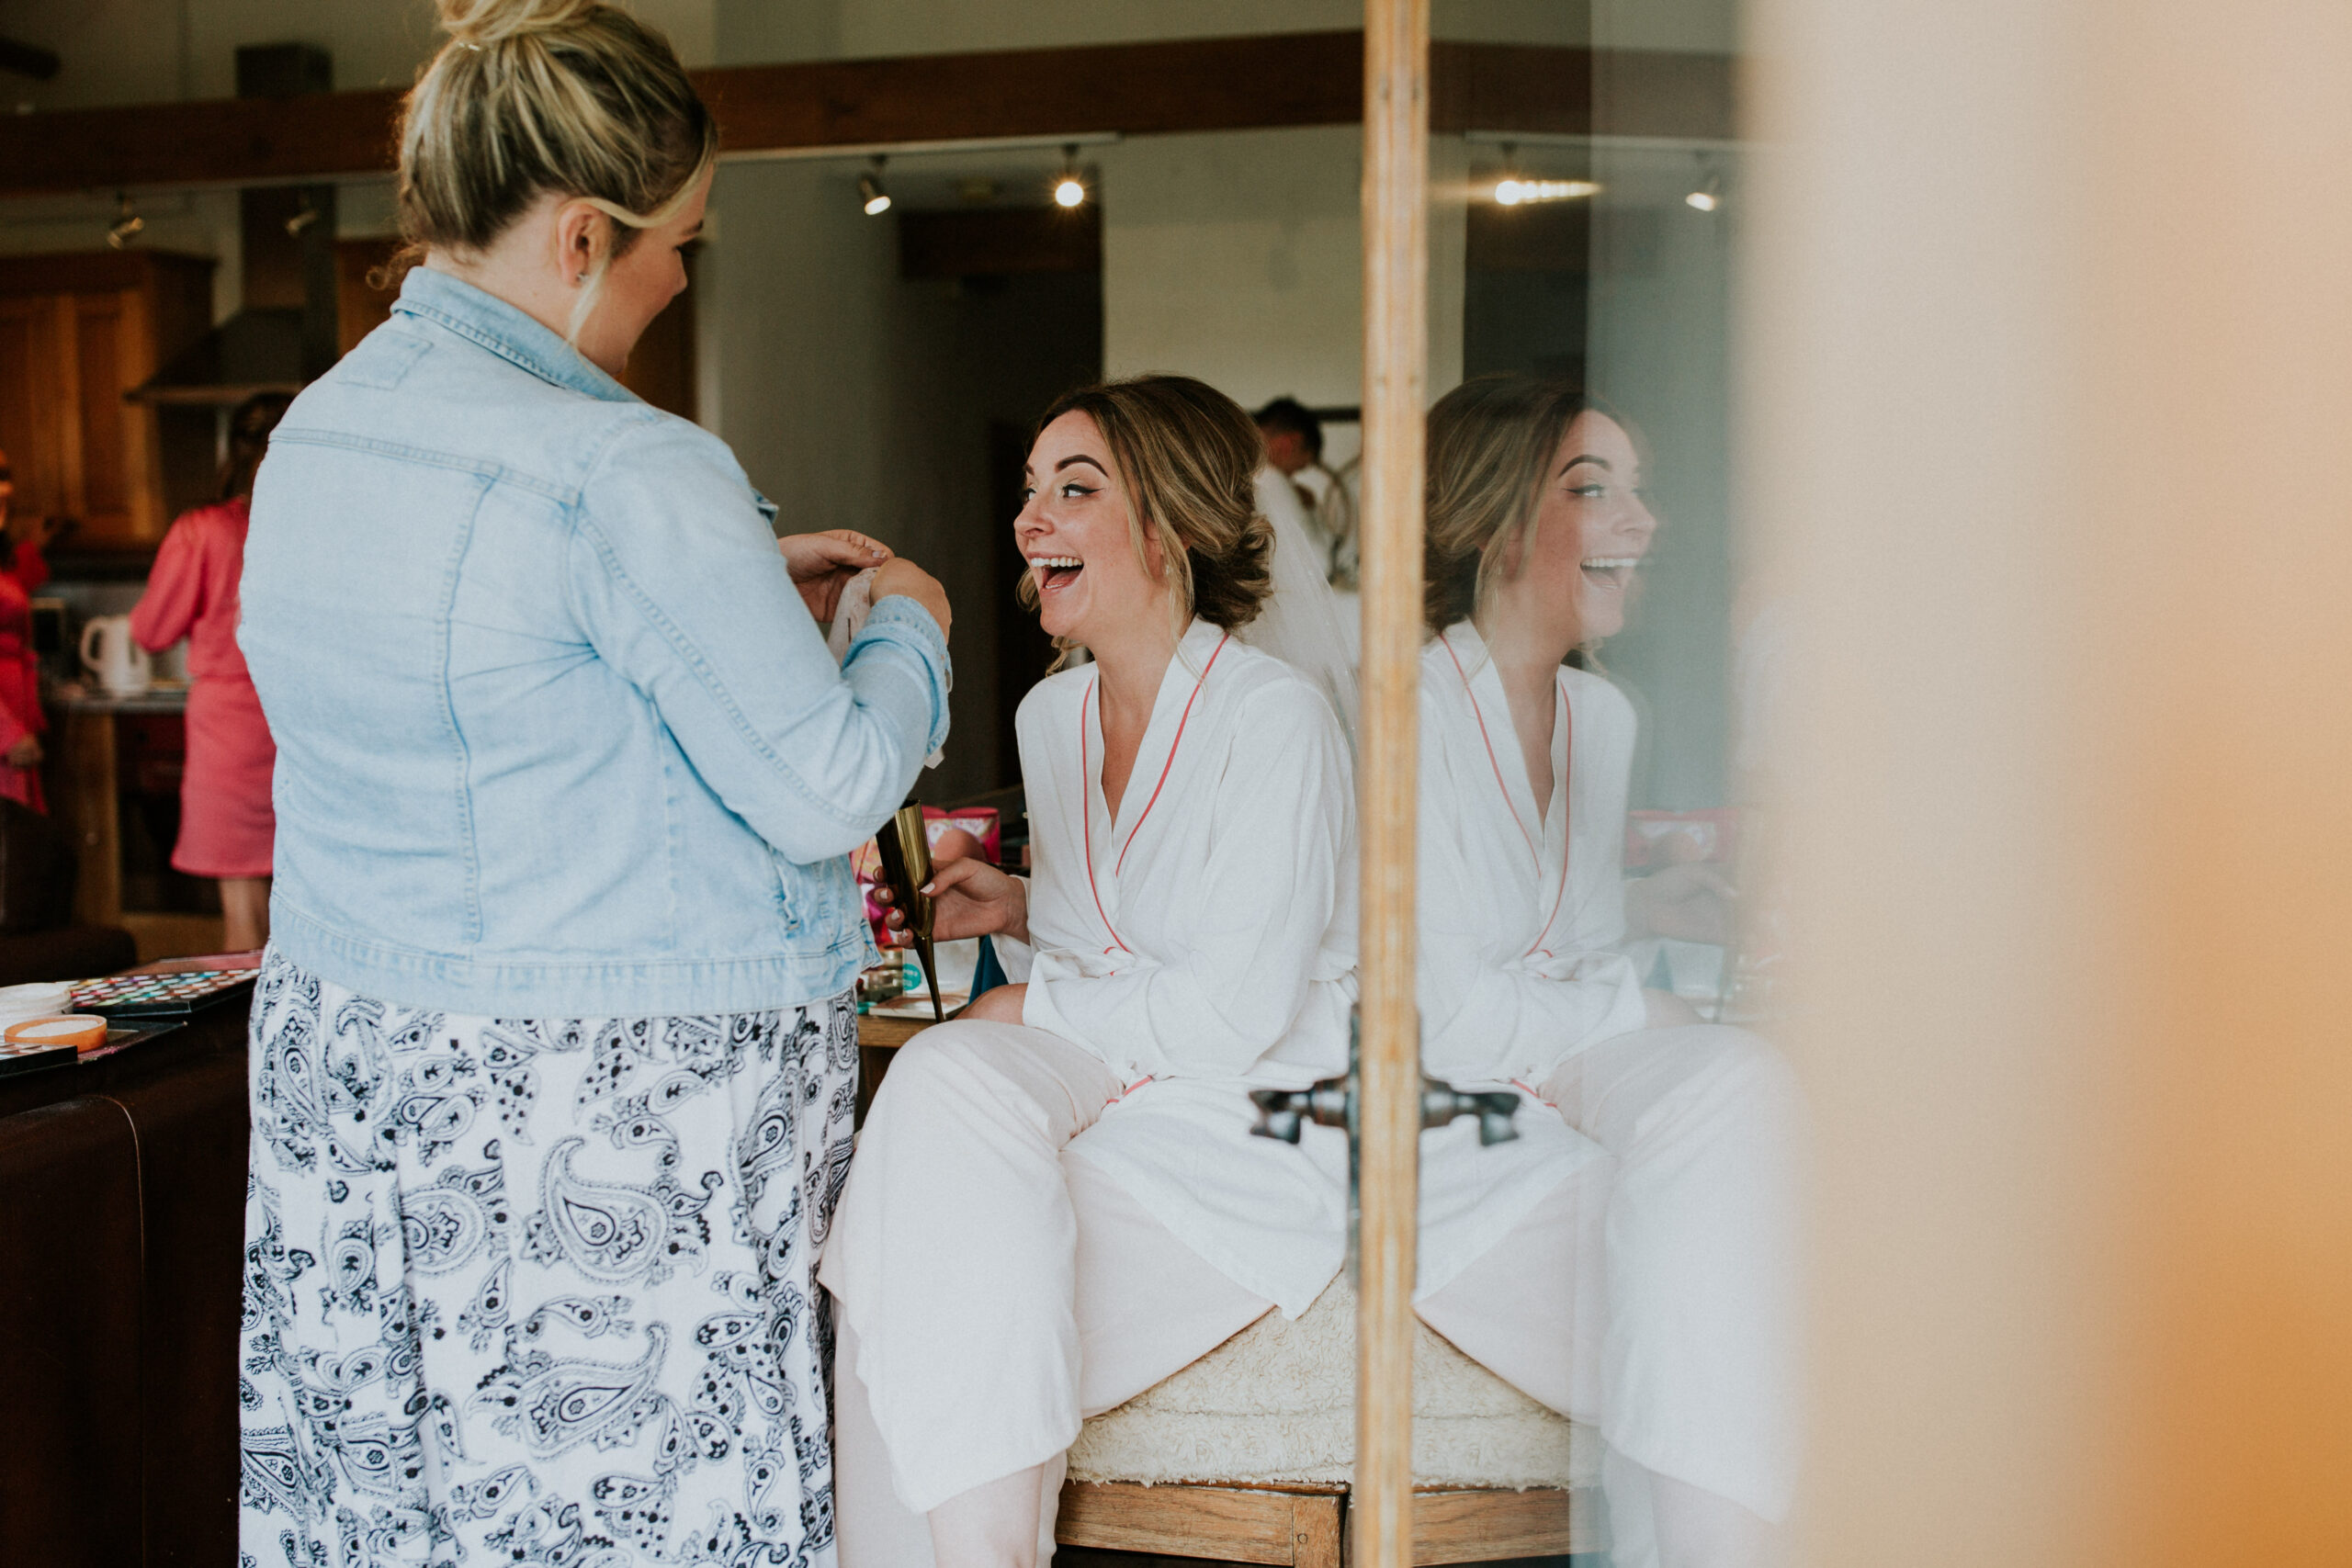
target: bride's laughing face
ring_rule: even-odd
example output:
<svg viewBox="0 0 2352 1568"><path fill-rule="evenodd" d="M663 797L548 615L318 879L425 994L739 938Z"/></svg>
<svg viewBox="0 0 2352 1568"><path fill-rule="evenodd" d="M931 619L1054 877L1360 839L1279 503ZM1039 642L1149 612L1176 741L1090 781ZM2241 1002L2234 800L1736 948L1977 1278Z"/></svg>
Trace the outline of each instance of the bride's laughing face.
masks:
<svg viewBox="0 0 2352 1568"><path fill-rule="evenodd" d="M1037 437L1024 474L1023 505L1014 524L1016 541L1036 588L1042 626L1048 634L1093 648L1137 626L1163 624L1169 617L1169 595L1157 539L1145 533L1146 561L1138 562L1129 520L1130 502L1101 431L1089 413L1074 410L1054 420Z"/></svg>
<svg viewBox="0 0 2352 1568"><path fill-rule="evenodd" d="M1506 558L1508 581L1497 597L1495 614L1541 622L1541 636L1566 647L1612 637L1624 628L1637 573L1659 525L1648 506L1637 449L1625 429L1603 413L1588 410L1570 422L1548 468L1524 561L1515 547Z"/></svg>

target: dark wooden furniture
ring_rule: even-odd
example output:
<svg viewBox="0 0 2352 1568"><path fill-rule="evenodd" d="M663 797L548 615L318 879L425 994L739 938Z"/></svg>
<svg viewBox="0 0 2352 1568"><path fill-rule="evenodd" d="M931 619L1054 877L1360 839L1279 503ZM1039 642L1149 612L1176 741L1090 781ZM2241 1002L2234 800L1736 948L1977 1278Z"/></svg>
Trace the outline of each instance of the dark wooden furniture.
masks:
<svg viewBox="0 0 2352 1568"><path fill-rule="evenodd" d="M224 1568L236 1562L238 1453L237 1363L245 1168L244 1009L232 1002L181 1028L63 1067L0 1079L0 1562L61 1568L182 1565Z"/></svg>
<svg viewBox="0 0 2352 1568"><path fill-rule="evenodd" d="M78 858L73 835L56 820L14 801L0 800L0 987L43 980L76 979L116 972L136 962L132 934L111 920L77 919Z"/></svg>
<svg viewBox="0 0 2352 1568"><path fill-rule="evenodd" d="M74 902L77 919L84 926L127 930L139 952L55 976L75 978L111 972L143 958L216 951L222 942L223 922L220 914L151 907L158 891L153 876L125 877L127 823L134 796L125 789L140 771L125 759L136 755L119 721L177 724L187 706L187 689L159 687L138 697L119 699L90 691L63 703L62 724L52 734L51 810L79 848L80 873ZM168 858L170 843L150 845L147 853Z"/></svg>

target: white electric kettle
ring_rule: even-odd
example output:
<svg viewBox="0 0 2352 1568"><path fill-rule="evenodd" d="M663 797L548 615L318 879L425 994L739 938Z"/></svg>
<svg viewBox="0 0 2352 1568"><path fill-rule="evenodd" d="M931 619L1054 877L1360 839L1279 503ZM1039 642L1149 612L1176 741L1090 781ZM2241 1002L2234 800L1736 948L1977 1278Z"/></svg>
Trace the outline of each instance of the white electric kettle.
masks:
<svg viewBox="0 0 2352 1568"><path fill-rule="evenodd" d="M85 625L80 645L81 661L111 697L125 698L140 695L149 689L153 677L150 657L131 635L130 616L124 615L95 617Z"/></svg>

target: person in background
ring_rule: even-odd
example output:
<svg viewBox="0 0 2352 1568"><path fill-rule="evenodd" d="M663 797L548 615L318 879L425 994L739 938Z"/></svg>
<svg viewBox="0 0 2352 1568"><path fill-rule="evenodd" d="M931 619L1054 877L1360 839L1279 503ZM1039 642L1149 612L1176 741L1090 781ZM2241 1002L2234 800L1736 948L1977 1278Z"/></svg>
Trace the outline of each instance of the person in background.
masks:
<svg viewBox="0 0 2352 1568"><path fill-rule="evenodd" d="M1335 589L1351 592L1356 585L1358 552L1354 499L1346 478L1323 465L1324 435L1321 422L1312 411L1292 396L1274 399L1252 415L1266 443L1269 467L1287 481L1290 491L1296 496L1325 558L1327 578Z"/></svg>
<svg viewBox="0 0 2352 1568"><path fill-rule="evenodd" d="M153 653L187 637L191 682L186 715L187 746L180 831L171 863L181 872L219 881L223 916L223 947L234 953L260 949L267 941L269 885L275 822L271 796L275 746L236 638L239 596L253 483L272 432L291 400L279 393L249 398L234 412L218 503L192 510L175 521L158 553L145 592L131 614L132 635Z"/></svg>
<svg viewBox="0 0 2352 1568"><path fill-rule="evenodd" d="M242 1561L260 1568L403 1563L827 1565L834 1560L828 1329L810 1275L849 1162L858 1058L854 981L872 955L848 854L889 818L947 731L949 603L922 570L850 533L786 536L718 437L642 401L615 379L648 323L682 291L718 155L718 126L666 39L626 9L594 0L437 0L447 39L403 103L397 208L412 260L390 318L294 400L255 479L238 635L277 746L271 935L249 1015L251 1135L240 1376ZM872 609L837 662L821 628L854 574L872 567Z"/></svg>
<svg viewBox="0 0 2352 1568"><path fill-rule="evenodd" d="M40 810L46 809L40 773L43 751L38 737L46 725L40 704L38 661L31 625L30 596L48 581L49 570L42 550L62 527L54 520L21 528L12 517L13 475L6 453L0 451L0 795Z"/></svg>

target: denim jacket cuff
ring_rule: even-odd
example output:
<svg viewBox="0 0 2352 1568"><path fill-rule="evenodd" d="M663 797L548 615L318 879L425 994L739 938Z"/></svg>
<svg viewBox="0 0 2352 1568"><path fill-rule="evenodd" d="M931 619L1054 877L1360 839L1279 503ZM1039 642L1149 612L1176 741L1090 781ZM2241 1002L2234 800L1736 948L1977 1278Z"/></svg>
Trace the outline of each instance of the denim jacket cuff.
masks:
<svg viewBox="0 0 2352 1568"><path fill-rule="evenodd" d="M898 644L918 653L931 672L933 712L924 749L926 755L935 755L944 744L949 726L948 693L952 690L952 666L945 637L932 615L917 601L906 595L893 594L876 601L853 645L877 640Z"/></svg>

